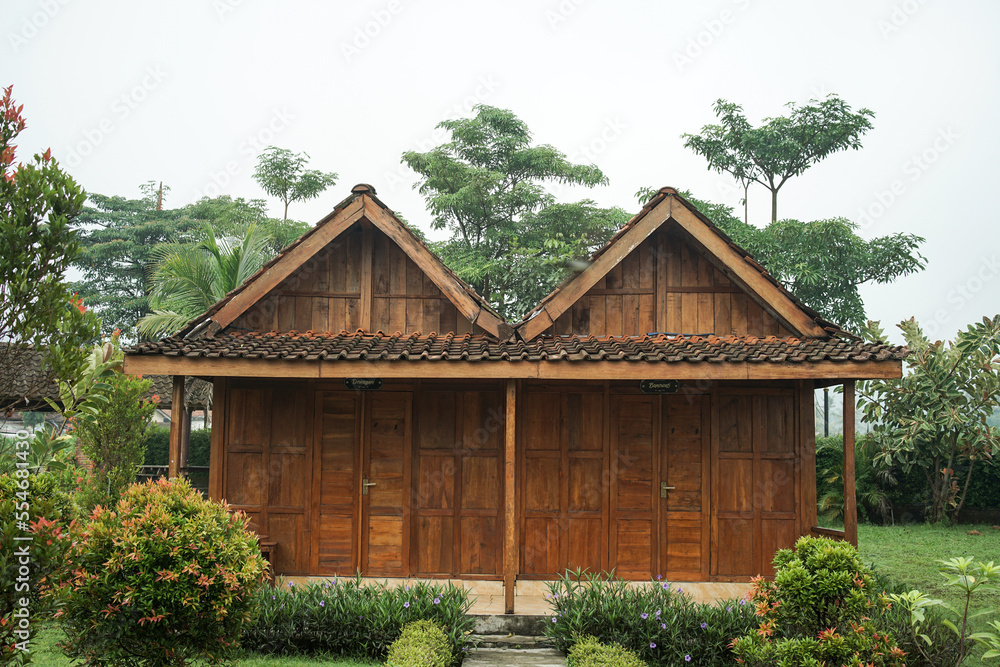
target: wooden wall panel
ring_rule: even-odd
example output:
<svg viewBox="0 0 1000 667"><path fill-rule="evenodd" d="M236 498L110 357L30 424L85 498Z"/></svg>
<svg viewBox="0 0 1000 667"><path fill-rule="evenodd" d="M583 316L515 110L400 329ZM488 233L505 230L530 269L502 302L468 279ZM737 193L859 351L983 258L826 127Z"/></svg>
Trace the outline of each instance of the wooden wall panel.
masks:
<svg viewBox="0 0 1000 667"><path fill-rule="evenodd" d="M359 223L344 233L286 279L255 306L234 321L230 327L237 330L276 331L354 332L359 329L387 333L480 333L480 329L464 318L452 303L399 247L377 228L363 229ZM365 311L366 293L370 301L370 313ZM369 261L370 271L362 271Z"/></svg>
<svg viewBox="0 0 1000 667"><path fill-rule="evenodd" d="M548 334L639 335L655 332L694 334L781 336L793 335L708 260L681 231L671 228L656 231L627 256L585 294L547 330Z"/></svg>
<svg viewBox="0 0 1000 667"><path fill-rule="evenodd" d="M471 388L465 391L427 388L415 393L414 484L412 507L414 516L411 558L413 573L423 576L499 576L501 559L499 500L502 492L500 434L502 430L502 397L498 389Z"/></svg>
<svg viewBox="0 0 1000 667"><path fill-rule="evenodd" d="M779 389L739 390L720 390L715 397L717 432L714 444L715 460L713 469L716 509L713 531L714 554L713 575L725 578L772 573L770 562L776 550L792 546L797 536L806 530L811 508L803 507L801 501L804 495L798 458L804 446L798 420L800 391ZM730 549L743 549L743 561L727 555Z"/></svg>

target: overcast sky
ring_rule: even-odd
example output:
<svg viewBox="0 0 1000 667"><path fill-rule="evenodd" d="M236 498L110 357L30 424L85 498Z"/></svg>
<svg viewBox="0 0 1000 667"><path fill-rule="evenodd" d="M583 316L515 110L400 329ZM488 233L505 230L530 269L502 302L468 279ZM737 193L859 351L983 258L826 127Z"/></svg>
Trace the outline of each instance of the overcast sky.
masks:
<svg viewBox="0 0 1000 667"><path fill-rule="evenodd" d="M889 326L913 315L940 338L1000 309L1000 233L996 210L1000 137L996 121L1000 89L1000 2L724 0L689 2L578 0L479 2L388 0L345 2L265 2L261 0L178 0L166 2L57 0L5 0L0 23L0 84L12 85L29 124L20 139L20 156L48 148L89 192L138 198L140 184L153 179L171 186L167 207L179 207L206 195L263 196L250 176L260 149L271 144L310 154L312 167L339 173L339 183L317 200L292 205L290 216L315 223L360 182L372 183L385 203L426 230L431 219L399 154L442 143L434 125L446 118L468 115L476 102L511 109L529 125L537 142L552 144L575 161L596 163L611 180L607 188L561 190L564 202L589 197L603 205L639 209L633 194L641 186L672 186L739 208L740 192L729 177L708 171L702 158L683 148L681 136L715 120L711 104L720 97L742 104L751 122L783 113L783 105L837 93L855 108L868 107L877 114L862 150L839 153L786 184L779 196L779 216L807 220L844 216L861 223L864 238L905 231L924 236L925 272L863 291L869 315ZM769 220L769 192L756 186L750 192L751 221L761 226ZM278 200L269 200L272 215L282 214Z"/></svg>

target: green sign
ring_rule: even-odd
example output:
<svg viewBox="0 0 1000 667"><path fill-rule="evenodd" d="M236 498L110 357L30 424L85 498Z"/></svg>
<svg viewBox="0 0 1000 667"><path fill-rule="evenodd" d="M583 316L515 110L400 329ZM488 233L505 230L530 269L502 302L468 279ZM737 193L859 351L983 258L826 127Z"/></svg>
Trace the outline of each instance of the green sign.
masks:
<svg viewBox="0 0 1000 667"><path fill-rule="evenodd" d="M679 381L675 380L641 380L640 385L641 391L646 394L667 394L676 393L680 387Z"/></svg>
<svg viewBox="0 0 1000 667"><path fill-rule="evenodd" d="M346 378L344 382L347 389L355 391L376 391L381 389L383 385L383 380L380 378Z"/></svg>

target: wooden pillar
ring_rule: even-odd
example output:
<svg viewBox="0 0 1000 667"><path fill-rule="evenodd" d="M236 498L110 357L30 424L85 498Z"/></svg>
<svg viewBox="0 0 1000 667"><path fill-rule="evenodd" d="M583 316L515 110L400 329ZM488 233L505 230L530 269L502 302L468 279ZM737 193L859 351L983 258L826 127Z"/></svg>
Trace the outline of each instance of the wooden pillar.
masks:
<svg viewBox="0 0 1000 667"><path fill-rule="evenodd" d="M192 416L192 411L185 406L180 414L182 428L181 437L179 462L178 467L182 475L189 462L190 439Z"/></svg>
<svg viewBox="0 0 1000 667"><path fill-rule="evenodd" d="M217 501L223 499L223 469L225 438L225 417L224 412L226 396L226 378L216 376L213 380L213 391L212 410L213 414L211 436L209 479L209 497Z"/></svg>
<svg viewBox="0 0 1000 667"><path fill-rule="evenodd" d="M843 454L844 484L844 522L845 538L857 548L858 538L855 476L855 383L852 379L844 384L843 401Z"/></svg>
<svg viewBox="0 0 1000 667"><path fill-rule="evenodd" d="M184 375L174 375L171 404L171 421L168 451L169 458L168 463L168 479L176 478L179 474L183 436L183 420L185 392Z"/></svg>
<svg viewBox="0 0 1000 667"><path fill-rule="evenodd" d="M516 384L514 379L507 379L506 385L505 437L504 490L504 607L506 614L514 614L515 587L518 562L518 553L516 541L516 493L515 484L516 461L515 457L516 435Z"/></svg>

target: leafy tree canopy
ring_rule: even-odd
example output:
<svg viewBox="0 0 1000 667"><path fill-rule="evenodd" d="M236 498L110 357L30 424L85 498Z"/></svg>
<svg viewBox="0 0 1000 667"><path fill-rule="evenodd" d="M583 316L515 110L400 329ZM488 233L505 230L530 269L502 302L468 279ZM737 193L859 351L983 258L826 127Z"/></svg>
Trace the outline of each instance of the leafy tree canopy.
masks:
<svg viewBox="0 0 1000 667"><path fill-rule="evenodd" d="M64 281L65 273L79 252L79 241L73 226L85 200L83 189L61 169L48 150L26 163L17 163L15 139L26 126L21 107L12 99L12 86L6 88L0 102L0 342L0 378L7 382L23 363L19 350L28 346L43 350L44 362L50 373L44 382L70 379L86 355L83 345L98 335L99 321L93 312L88 310ZM14 406L0 406L4 412Z"/></svg>
<svg viewBox="0 0 1000 667"><path fill-rule="evenodd" d="M336 173L305 169L309 156L305 153L296 154L287 149L270 146L259 156L254 178L266 193L279 198L284 204L284 220L288 219L288 208L291 202L310 200L318 196L324 191L335 184L338 176Z"/></svg>
<svg viewBox="0 0 1000 667"><path fill-rule="evenodd" d="M859 288L866 283L884 284L923 269L926 261L918 249L924 238L911 234L898 233L866 240L857 235L857 225L848 219L838 218L808 222L782 220L771 223L762 229L741 220L735 216L731 207L704 201L682 193L685 198L758 261L795 296L829 320L854 331L861 331L867 319ZM656 191L645 187L636 194L641 199L647 199Z"/></svg>
<svg viewBox="0 0 1000 667"><path fill-rule="evenodd" d="M684 134L685 145L707 160L711 169L732 174L744 187L745 222L746 218L746 191L751 183L756 182L767 188L772 194L772 221L777 221L777 193L788 179L798 175L831 154L848 148L859 149L861 136L871 129L874 113L866 108L853 113L850 106L836 95L829 95L823 101L813 100L801 107L792 102L787 105L790 111L788 115L765 119L759 127L753 127L745 117L742 106L719 98L713 107L720 123L703 127L700 135Z"/></svg>
<svg viewBox="0 0 1000 667"><path fill-rule="evenodd" d="M887 466L899 465L905 473L915 467L924 471L929 496L931 521L956 520L964 502L974 470L1000 454L1000 433L987 422L1000 403L1000 314L971 325L951 342L931 342L913 319L898 324L912 353L906 360L907 372L899 380L875 380L859 383L859 403L865 422L873 426L869 438L878 449L876 461ZM873 341L885 340L885 334L874 321L865 330L866 338Z"/></svg>
<svg viewBox="0 0 1000 667"><path fill-rule="evenodd" d="M597 166L571 164L562 152L549 145L532 145L532 137L527 125L510 111L477 104L474 118L446 120L437 126L450 132L452 140L425 153L405 152L401 160L420 175L418 187L434 217L432 228L449 230L450 238L433 246L444 261L506 317L517 318L557 284L567 274L567 260L583 258L591 248L599 247L628 216L620 209L599 209L592 201L556 205L555 197L544 188L547 183L595 186L608 182Z"/></svg>

